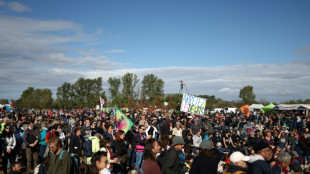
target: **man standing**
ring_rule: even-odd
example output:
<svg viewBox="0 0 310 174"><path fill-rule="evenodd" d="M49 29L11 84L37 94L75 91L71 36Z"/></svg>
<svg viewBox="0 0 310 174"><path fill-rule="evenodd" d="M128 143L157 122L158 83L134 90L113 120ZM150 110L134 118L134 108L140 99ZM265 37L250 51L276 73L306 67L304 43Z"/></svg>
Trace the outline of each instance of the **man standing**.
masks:
<svg viewBox="0 0 310 174"><path fill-rule="evenodd" d="M268 144L263 141L261 141L253 147L255 152L256 153L252 156L250 156L248 172L250 174L271 174L276 173L266 161L270 160L272 157L272 150Z"/></svg>
<svg viewBox="0 0 310 174"><path fill-rule="evenodd" d="M229 167L223 174L228 174L226 173L235 174L246 174L247 172L247 168L246 161L249 161L250 157L245 155L238 151L236 151L231 154L229 158L231 163Z"/></svg>
<svg viewBox="0 0 310 174"><path fill-rule="evenodd" d="M181 159L179 155L179 151L183 149L185 143L182 137L178 136L175 136L172 141L172 143L173 143L168 152L166 155L167 155L165 162L163 165L163 173L166 174L175 174L179 172L177 171L180 171L182 167L181 164Z"/></svg>
<svg viewBox="0 0 310 174"><path fill-rule="evenodd" d="M27 173L31 173L31 163L33 157L34 166L35 168L38 164L38 143L40 139L40 134L38 130L34 127L34 121L30 122L28 129L25 132L24 140L26 147L27 168Z"/></svg>
<svg viewBox="0 0 310 174"><path fill-rule="evenodd" d="M161 171L159 166L156 162L156 154L159 153L160 153L161 149L160 145L158 143L155 139L151 138L153 139L149 139L146 143L143 156L145 160L144 161L142 167L144 173L151 174L161 174Z"/></svg>
<svg viewBox="0 0 310 174"><path fill-rule="evenodd" d="M66 151L61 148L61 140L57 137L53 137L48 140L48 144L50 149L51 154L52 152L51 158L49 161L49 166L47 172L47 174L67 174L71 173L71 168L72 164L73 164L70 156Z"/></svg>

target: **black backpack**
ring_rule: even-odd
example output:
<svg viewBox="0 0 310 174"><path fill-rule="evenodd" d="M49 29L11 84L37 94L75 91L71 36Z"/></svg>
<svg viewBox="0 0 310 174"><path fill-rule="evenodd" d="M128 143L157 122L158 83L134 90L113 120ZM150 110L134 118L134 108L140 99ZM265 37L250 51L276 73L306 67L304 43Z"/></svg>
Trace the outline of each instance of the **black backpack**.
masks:
<svg viewBox="0 0 310 174"><path fill-rule="evenodd" d="M169 150L166 150L162 151L158 157L156 159L158 164L161 169L162 169L163 165L166 161L168 152L169 152Z"/></svg>
<svg viewBox="0 0 310 174"><path fill-rule="evenodd" d="M88 139L83 143L83 147L84 155L87 157L91 157L93 155L92 148L92 141Z"/></svg>

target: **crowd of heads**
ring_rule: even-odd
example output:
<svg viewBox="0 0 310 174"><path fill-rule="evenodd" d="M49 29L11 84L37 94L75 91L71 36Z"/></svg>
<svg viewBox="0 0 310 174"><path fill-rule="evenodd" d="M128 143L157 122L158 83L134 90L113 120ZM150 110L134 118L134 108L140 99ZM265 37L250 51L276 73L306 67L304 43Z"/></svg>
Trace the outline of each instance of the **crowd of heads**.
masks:
<svg viewBox="0 0 310 174"><path fill-rule="evenodd" d="M241 113L222 113L206 114L202 116L185 113L173 112L168 114L159 112L155 113L139 112L131 111L125 112L128 118L132 120L134 124L130 130L126 133L122 130L118 130L118 123L113 111L107 112L92 110L54 110L54 112L43 110L22 110L11 113L1 112L1 130L2 136L11 136L15 135L17 142L14 151L18 154L22 154L23 144L25 144L20 135L28 129L32 130L36 129L40 132L45 129L57 135L57 138L52 137L47 142L51 153L56 153L59 148L68 148L68 140L70 136L74 135L85 138L96 136L100 141L100 147L110 147L114 153L113 141L119 142L129 148L134 149L135 143L134 138L138 133L147 135L144 151L143 158L155 160L162 151L171 147L184 153L184 164L188 164L190 169L190 165L196 157L202 154L209 157L215 157L217 150L222 156L220 161L225 161L229 158L232 165L236 165L245 166L248 160L245 156L260 154L265 160L270 162L275 161L282 165L295 166L291 170L302 171L307 170L310 153L310 134L309 130L310 126L310 117L303 112L299 111L274 112L264 113L257 111L251 112L250 116L246 116ZM107 166L107 155L105 151L98 153L94 153L91 160L91 165L101 170ZM80 173L86 173L93 169L86 165L80 165ZM129 161L134 159L127 158L127 173L133 168L135 162ZM12 168L17 166L12 162ZM44 160L42 156L39 160Z"/></svg>

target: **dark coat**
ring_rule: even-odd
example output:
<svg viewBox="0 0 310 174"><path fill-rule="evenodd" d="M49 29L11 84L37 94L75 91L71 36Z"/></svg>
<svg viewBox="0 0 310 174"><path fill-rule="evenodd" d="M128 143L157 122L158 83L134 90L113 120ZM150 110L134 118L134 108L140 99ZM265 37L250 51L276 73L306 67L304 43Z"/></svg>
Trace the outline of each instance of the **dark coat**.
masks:
<svg viewBox="0 0 310 174"><path fill-rule="evenodd" d="M272 174L276 173L275 169L273 170L268 163L263 160L258 160L256 161L248 164L248 173L251 174Z"/></svg>
<svg viewBox="0 0 310 174"><path fill-rule="evenodd" d="M181 170L182 166L180 161L182 160L178 154L177 150L173 147L171 147L168 152L166 157L165 162L163 165L162 170L163 170L163 174L176 174Z"/></svg>
<svg viewBox="0 0 310 174"><path fill-rule="evenodd" d="M114 151L115 151L114 155L117 157L122 156L127 154L127 149L125 145L125 144L122 143L118 141L114 141Z"/></svg>
<svg viewBox="0 0 310 174"><path fill-rule="evenodd" d="M82 145L85 140L84 139L81 135L80 138L76 135L74 135L70 137L69 149L69 153L71 154L74 153L72 154L77 154L78 156L82 156Z"/></svg>
<svg viewBox="0 0 310 174"><path fill-rule="evenodd" d="M239 166L234 165L230 165L226 172L227 173L233 174L237 172L241 174L246 174L247 173L247 169L243 168Z"/></svg>
<svg viewBox="0 0 310 174"><path fill-rule="evenodd" d="M201 153L198 157L194 158L194 160L192 164L191 169L189 173L192 174L217 174L218 164L219 163L221 159L221 155L218 150L214 149L215 150L217 154L216 158L207 157L202 154Z"/></svg>

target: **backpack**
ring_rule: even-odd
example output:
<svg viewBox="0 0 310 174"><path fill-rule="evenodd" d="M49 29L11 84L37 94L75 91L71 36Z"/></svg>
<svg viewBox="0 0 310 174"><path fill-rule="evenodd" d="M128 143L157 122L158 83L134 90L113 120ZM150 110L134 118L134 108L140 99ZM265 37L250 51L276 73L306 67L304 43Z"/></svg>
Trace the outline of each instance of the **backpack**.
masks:
<svg viewBox="0 0 310 174"><path fill-rule="evenodd" d="M169 150L166 150L162 151L158 157L156 159L158 164L161 169L162 169L163 165L166 161L168 152L169 152Z"/></svg>
<svg viewBox="0 0 310 174"><path fill-rule="evenodd" d="M78 168L79 170L78 165L79 160L75 157L71 155L70 154L70 158L72 161L71 171L70 169L71 173L76 174L78 173ZM66 150L62 150L59 156L60 162L61 160L61 166L62 164L62 156L65 151L66 153Z"/></svg>
<svg viewBox="0 0 310 174"><path fill-rule="evenodd" d="M91 157L93 155L92 148L92 141L88 139L83 143L83 147L84 155L87 157Z"/></svg>

